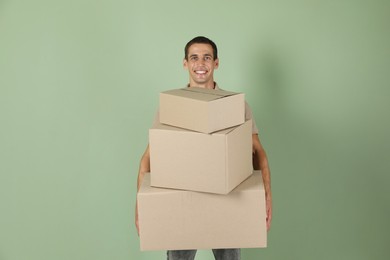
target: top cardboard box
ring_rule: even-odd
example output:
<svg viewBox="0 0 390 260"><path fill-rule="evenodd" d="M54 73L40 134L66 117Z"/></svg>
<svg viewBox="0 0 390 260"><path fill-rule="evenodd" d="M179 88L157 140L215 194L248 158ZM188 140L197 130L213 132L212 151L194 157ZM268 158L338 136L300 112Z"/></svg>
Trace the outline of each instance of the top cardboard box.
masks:
<svg viewBox="0 0 390 260"><path fill-rule="evenodd" d="M214 90L195 87L190 88L176 89L167 91L160 93L160 123L204 133L210 133L245 123L245 98L243 93L237 93L221 90Z"/></svg>

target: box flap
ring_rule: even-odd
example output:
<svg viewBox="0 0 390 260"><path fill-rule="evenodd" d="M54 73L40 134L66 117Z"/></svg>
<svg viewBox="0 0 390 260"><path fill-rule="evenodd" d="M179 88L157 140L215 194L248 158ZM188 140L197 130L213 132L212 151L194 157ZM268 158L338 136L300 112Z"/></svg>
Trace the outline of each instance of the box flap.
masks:
<svg viewBox="0 0 390 260"><path fill-rule="evenodd" d="M164 124L158 122L154 122L152 126L149 130L166 130L171 131L186 132L195 134L214 135L226 135L233 131L237 129L238 126L235 126L231 127L208 134L190 130L173 126ZM249 120L244 123L245 124L251 123L250 120Z"/></svg>
<svg viewBox="0 0 390 260"><path fill-rule="evenodd" d="M202 88L196 87L192 87L190 88L175 89L162 92L162 94L174 95L176 96L197 100L202 101L206 101L206 102L238 94L240 93L231 92L222 90L217 90Z"/></svg>
<svg viewBox="0 0 390 260"><path fill-rule="evenodd" d="M199 133L191 130L190 130L169 125L160 123L161 122L154 122L152 126L149 130L157 129L158 130L162 130L177 131L184 132L182 131L189 132Z"/></svg>
<svg viewBox="0 0 390 260"><path fill-rule="evenodd" d="M212 95L223 97L239 94L241 93L232 92L224 90L218 89L211 89L196 87L190 87L188 88L182 88L182 90L187 91L200 93Z"/></svg>
<svg viewBox="0 0 390 260"><path fill-rule="evenodd" d="M152 126L149 130L165 130L170 131L185 132L194 134L211 135L226 135L233 131L238 127L236 126L231 127L221 130L212 133L206 134L208 133L201 133L199 132L173 126L164 124L158 122L154 122Z"/></svg>
<svg viewBox="0 0 390 260"><path fill-rule="evenodd" d="M264 190L262 175L260 170L254 170L252 175L250 176L234 189L230 192L249 192L253 191ZM140 188L137 194L144 195L150 194L173 193L182 192L185 190L165 188L155 187L150 185L151 181L151 177L149 172L144 174L144 177ZM211 194L213 195L226 196L219 194ZM194 191L186 191L189 192L196 192Z"/></svg>
<svg viewBox="0 0 390 260"><path fill-rule="evenodd" d="M221 130L211 133L213 136L213 134L216 135L226 135L230 133L231 132L235 131L239 126L235 126L231 127ZM242 125L246 124L250 124L253 122L248 122L252 120L249 120L242 124Z"/></svg>

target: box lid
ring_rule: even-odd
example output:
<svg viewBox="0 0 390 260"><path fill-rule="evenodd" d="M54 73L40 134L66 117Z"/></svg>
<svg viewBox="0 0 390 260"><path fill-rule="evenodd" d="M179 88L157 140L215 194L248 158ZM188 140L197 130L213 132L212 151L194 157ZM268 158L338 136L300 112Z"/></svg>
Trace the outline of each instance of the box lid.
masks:
<svg viewBox="0 0 390 260"><path fill-rule="evenodd" d="M190 87L192 88L187 88L175 89L162 92L162 94L165 94L178 96L207 102L234 95L241 94L241 93L232 92L218 89L217 90L197 87Z"/></svg>
<svg viewBox="0 0 390 260"><path fill-rule="evenodd" d="M173 126L160 123L161 122L154 122L152 127L148 130L165 130L172 131L185 132L194 134L211 135L226 135L233 131L237 129L237 126L235 126L224 129L210 133L203 133L186 129ZM251 124L252 122L250 119L243 124Z"/></svg>
<svg viewBox="0 0 390 260"><path fill-rule="evenodd" d="M264 190L262 175L260 170L254 170L252 175L245 180L239 185L234 189L230 192L248 192L260 190ZM161 188L157 187L150 186L150 173L145 173L144 178L138 193L140 195L144 195L156 193L160 194L163 193L173 193L182 192L182 190L176 189ZM191 192L195 192L193 191L188 191ZM215 194L213 195L217 195L219 194ZM220 195L223 196L225 195Z"/></svg>

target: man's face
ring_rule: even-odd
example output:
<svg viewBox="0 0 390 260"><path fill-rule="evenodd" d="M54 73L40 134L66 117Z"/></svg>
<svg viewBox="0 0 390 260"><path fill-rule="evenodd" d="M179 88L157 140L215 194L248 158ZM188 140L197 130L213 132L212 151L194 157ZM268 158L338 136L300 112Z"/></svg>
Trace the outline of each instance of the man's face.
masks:
<svg viewBox="0 0 390 260"><path fill-rule="evenodd" d="M185 68L189 71L190 81L190 86L195 86L199 87L212 88L214 87L214 82L213 75L214 69L217 69L219 64L219 59L214 60L213 53L213 49L211 45L207 44L194 44L189 47L188 52L187 60L184 58L183 64Z"/></svg>

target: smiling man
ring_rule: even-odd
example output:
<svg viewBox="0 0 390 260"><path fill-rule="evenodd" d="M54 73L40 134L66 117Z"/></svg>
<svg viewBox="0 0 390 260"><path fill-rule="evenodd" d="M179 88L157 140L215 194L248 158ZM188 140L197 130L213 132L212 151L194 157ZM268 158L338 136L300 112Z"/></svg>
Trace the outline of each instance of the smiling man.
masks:
<svg viewBox="0 0 390 260"><path fill-rule="evenodd" d="M214 70L218 68L219 64L219 60L217 54L217 48L215 44L211 41L206 38L201 37L197 37L192 40L186 45L185 50L185 57L183 62L183 66L189 71L190 81L189 85L190 87L194 86L206 88L213 89L215 88L214 75Z"/></svg>
<svg viewBox="0 0 390 260"><path fill-rule="evenodd" d="M199 87L211 89L220 89L214 80L214 70L219 67L219 61L216 43L205 37L199 36L188 42L185 47L185 56L183 62L183 66L189 71L189 82L188 87ZM252 119L252 133L253 167L256 170L261 170L265 189L266 201L266 217L267 229L269 230L271 224L272 214L272 200L270 182L270 172L267 157L258 137L258 130L249 105L245 102L245 120ZM240 249L212 249L216 260L236 260L240 259ZM170 250L167 252L168 260L194 260L196 253L196 249L191 250ZM138 190L140 187L145 173L150 172L150 155L148 146L141 159L138 177ZM137 230L139 234L138 217L138 211L136 206L136 213L135 220Z"/></svg>

